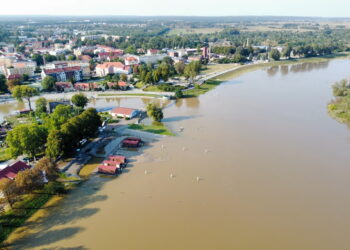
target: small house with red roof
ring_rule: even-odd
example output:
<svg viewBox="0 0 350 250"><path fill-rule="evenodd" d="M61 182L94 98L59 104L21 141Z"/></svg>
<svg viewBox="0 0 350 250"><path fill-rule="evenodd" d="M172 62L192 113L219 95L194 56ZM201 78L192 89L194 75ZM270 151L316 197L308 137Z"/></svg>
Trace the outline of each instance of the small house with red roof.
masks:
<svg viewBox="0 0 350 250"><path fill-rule="evenodd" d="M139 110L130 108L121 107L117 107L111 111L110 112L113 117L126 118L131 119L135 117L139 114Z"/></svg>
<svg viewBox="0 0 350 250"><path fill-rule="evenodd" d="M74 90L73 85L71 82L56 82L55 85L57 90L60 91L67 92L72 91Z"/></svg>
<svg viewBox="0 0 350 250"><path fill-rule="evenodd" d="M0 170L0 180L4 179L5 178L9 179L14 180L19 172L31 168L31 166L22 161L18 161L8 166L3 169Z"/></svg>

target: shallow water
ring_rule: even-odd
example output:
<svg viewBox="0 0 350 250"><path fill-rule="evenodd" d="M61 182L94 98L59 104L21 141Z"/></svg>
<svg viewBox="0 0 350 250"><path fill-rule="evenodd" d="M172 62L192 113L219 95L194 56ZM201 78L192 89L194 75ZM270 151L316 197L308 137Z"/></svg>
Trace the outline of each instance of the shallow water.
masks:
<svg viewBox="0 0 350 250"><path fill-rule="evenodd" d="M17 242L15 248L129 249L264 249L268 250L279 249L349 249L350 213L350 170L349 166L350 130L328 116L326 106L332 98L331 84L350 75L350 60L335 60L328 63L308 64L278 67L255 71L223 84L212 91L198 98L181 100L165 109L165 121L176 131L182 126L185 130L176 137L169 137L155 143L141 154L125 173L116 178L94 178L73 192L57 207L53 208L51 216L33 225L38 231Z"/></svg>

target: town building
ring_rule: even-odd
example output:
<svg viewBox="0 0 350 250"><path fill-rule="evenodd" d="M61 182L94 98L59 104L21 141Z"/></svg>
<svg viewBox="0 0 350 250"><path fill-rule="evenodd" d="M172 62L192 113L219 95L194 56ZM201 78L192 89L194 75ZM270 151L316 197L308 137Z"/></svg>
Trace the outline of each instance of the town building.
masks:
<svg viewBox="0 0 350 250"><path fill-rule="evenodd" d="M58 91L66 92L69 92L74 90L73 84L70 82L57 82L56 81L55 86Z"/></svg>
<svg viewBox="0 0 350 250"><path fill-rule="evenodd" d="M121 107L117 107L110 112L113 117L126 118L131 119L135 117L139 114L139 110L130 108Z"/></svg>
<svg viewBox="0 0 350 250"><path fill-rule="evenodd" d="M67 82L67 81L72 79L75 81L79 81L83 80L83 72L82 67L78 66L73 66L75 67L66 67L51 69L43 69L41 74L42 78L45 78L47 76L51 76L60 82Z"/></svg>
<svg viewBox="0 0 350 250"><path fill-rule="evenodd" d="M96 76L100 77L104 77L108 75L109 74L122 74L122 73L126 74L130 74L131 72L131 67L124 64L120 62L105 62L107 63L98 64L96 67Z"/></svg>

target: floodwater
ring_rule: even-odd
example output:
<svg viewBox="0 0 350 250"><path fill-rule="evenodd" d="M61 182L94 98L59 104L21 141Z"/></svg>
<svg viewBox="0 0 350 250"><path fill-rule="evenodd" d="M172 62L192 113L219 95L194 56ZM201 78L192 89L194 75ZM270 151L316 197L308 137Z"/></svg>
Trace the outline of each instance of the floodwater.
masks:
<svg viewBox="0 0 350 250"><path fill-rule="evenodd" d="M93 178L70 194L57 207L51 208L51 216L30 226L38 231L15 243L14 248L23 249L74 249L169 250L244 249L289 250L302 249L309 250L350 249L350 215L350 131L346 125L341 124L329 117L326 107L332 97L331 84L350 75L350 60L335 60L328 63L306 64L269 68L249 73L220 85L214 90L198 98L181 100L165 109L165 120L176 132L182 126L184 131L175 137L169 137L154 143L143 151L125 172L117 178Z"/></svg>

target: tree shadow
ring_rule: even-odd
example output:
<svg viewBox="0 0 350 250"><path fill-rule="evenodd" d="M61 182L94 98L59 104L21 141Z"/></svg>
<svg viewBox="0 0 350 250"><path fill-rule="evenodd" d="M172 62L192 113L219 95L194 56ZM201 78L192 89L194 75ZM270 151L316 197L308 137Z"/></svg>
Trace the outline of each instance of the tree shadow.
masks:
<svg viewBox="0 0 350 250"><path fill-rule="evenodd" d="M10 247L13 249L25 249L39 247L45 245L51 244L57 241L70 238L84 230L80 227L69 227L71 228L58 229L56 230L42 231L36 234L31 236L32 240L28 241L24 239L18 240L15 244ZM77 248L56 248L57 249L87 249L79 245L79 247ZM51 249L55 249L55 248L51 248Z"/></svg>

